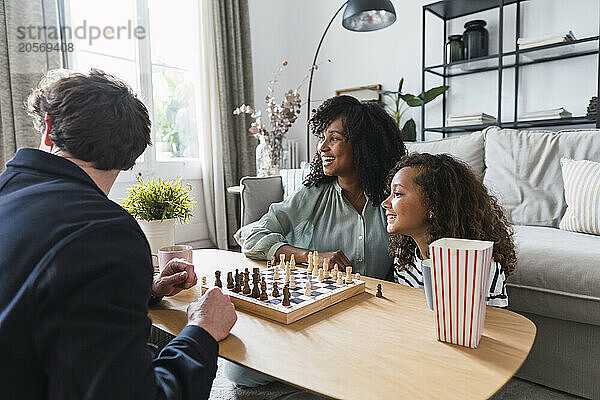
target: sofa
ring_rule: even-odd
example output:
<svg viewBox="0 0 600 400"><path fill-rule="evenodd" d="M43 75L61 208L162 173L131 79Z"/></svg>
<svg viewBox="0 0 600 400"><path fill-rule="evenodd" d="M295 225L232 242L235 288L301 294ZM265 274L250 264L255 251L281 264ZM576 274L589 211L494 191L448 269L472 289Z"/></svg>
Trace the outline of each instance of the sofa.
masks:
<svg viewBox="0 0 600 400"><path fill-rule="evenodd" d="M509 309L524 315L537 325L537 334L533 348L516 376L550 387L588 398L600 398L600 236L559 229L559 225L567 207L561 168L561 158L600 162L600 130L538 131L522 131L489 127L483 131L430 142L406 143L409 152L448 153L466 162L482 180L490 192L498 198L514 226L517 251L517 268L508 279ZM271 202L279 201L293 192L297 185L290 186L289 172L285 172L284 177L250 178L242 191L243 225L248 224L259 219ZM241 243L250 226L245 226L235 235Z"/></svg>

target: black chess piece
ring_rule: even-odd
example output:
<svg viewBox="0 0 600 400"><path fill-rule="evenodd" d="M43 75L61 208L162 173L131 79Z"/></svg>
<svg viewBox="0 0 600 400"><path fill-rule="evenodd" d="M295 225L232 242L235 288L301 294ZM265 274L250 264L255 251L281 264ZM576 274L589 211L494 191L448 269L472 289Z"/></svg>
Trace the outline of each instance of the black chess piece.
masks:
<svg viewBox="0 0 600 400"><path fill-rule="evenodd" d="M382 286L381 284L377 284L377 288L376 297L382 298L383 296L382 290Z"/></svg>
<svg viewBox="0 0 600 400"><path fill-rule="evenodd" d="M258 298L260 297L259 282L258 280L254 280L253 283L253 288L251 293L251 297L254 298Z"/></svg>
<svg viewBox="0 0 600 400"><path fill-rule="evenodd" d="M251 290L249 286L249 280L247 275L245 275L244 280L242 293L246 295L251 293Z"/></svg>
<svg viewBox="0 0 600 400"><path fill-rule="evenodd" d="M222 272L217 270L216 272L215 270L215 284L213 284L217 287L222 288L222 283L220 277L221 273Z"/></svg>
<svg viewBox="0 0 600 400"><path fill-rule="evenodd" d="M241 282L242 276L239 274L238 273L236 278L233 290L236 293L240 293L242 289L241 284Z"/></svg>
<svg viewBox="0 0 600 400"><path fill-rule="evenodd" d="M274 297L278 297L280 294L277 286L277 282L273 282L273 286L272 295Z"/></svg>
<svg viewBox="0 0 600 400"><path fill-rule="evenodd" d="M232 272L228 272L227 277L227 289L232 290L234 287L234 282Z"/></svg>
<svg viewBox="0 0 600 400"><path fill-rule="evenodd" d="M260 300L268 300L267 290L267 286L264 277L263 277L261 282L260 285L261 287Z"/></svg>
<svg viewBox="0 0 600 400"><path fill-rule="evenodd" d="M290 291L288 286L286 285L283 290L283 296L282 305L285 306L290 306Z"/></svg>
<svg viewBox="0 0 600 400"><path fill-rule="evenodd" d="M234 282L237 282L239 278L239 270L237 269L235 269Z"/></svg>

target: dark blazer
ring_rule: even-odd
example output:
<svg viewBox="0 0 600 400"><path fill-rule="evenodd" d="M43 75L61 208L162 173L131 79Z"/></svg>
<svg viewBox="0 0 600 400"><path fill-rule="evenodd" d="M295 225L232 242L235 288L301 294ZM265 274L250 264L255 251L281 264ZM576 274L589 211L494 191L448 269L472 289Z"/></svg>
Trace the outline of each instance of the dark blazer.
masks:
<svg viewBox="0 0 600 400"><path fill-rule="evenodd" d="M0 372L0 397L10 399L196 399L207 398L216 372L218 344L204 329L189 325L153 359L153 353L146 344L151 323L147 315L153 272L148 242L135 220L102 192L85 172L69 160L39 150L21 149L7 165L7 169L0 175Z"/></svg>

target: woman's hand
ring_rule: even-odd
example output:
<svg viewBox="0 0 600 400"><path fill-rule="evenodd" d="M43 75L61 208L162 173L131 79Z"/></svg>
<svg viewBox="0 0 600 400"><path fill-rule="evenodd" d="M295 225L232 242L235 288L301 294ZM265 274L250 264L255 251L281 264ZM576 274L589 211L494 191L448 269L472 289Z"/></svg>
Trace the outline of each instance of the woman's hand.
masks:
<svg viewBox="0 0 600 400"><path fill-rule="evenodd" d="M197 282L197 277L194 271L194 265L183 259L175 258L168 262L164 269L159 275L154 277L152 287L152 296L158 298L164 296L171 296L177 294L182 290L192 288Z"/></svg>
<svg viewBox="0 0 600 400"><path fill-rule="evenodd" d="M342 250L335 250L337 251L323 252L319 252L318 255L319 258L318 263L318 268L322 267L323 261L326 259L328 259L329 270L333 270L335 264L338 264L339 271L345 271L346 266L351 266L351 263Z"/></svg>

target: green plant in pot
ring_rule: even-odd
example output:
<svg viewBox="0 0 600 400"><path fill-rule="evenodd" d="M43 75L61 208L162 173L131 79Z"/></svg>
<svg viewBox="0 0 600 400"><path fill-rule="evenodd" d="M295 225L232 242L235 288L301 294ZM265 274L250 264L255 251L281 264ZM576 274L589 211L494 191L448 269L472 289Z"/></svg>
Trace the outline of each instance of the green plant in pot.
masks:
<svg viewBox="0 0 600 400"><path fill-rule="evenodd" d="M194 200L190 195L191 185L182 183L180 178L176 180L148 179L137 178L139 183L129 188L128 196L122 200L121 205L126 210L135 218L149 241L152 253L157 253L159 248L174 245L174 227L176 222L187 223L192 216Z"/></svg>
<svg viewBox="0 0 600 400"><path fill-rule="evenodd" d="M423 103L426 104L433 100L448 90L449 86L442 86L434 87L423 94L415 95L408 93L402 93L404 78L400 78L397 91L390 91L377 89L384 98L380 103L385 110L393 117L400 127L405 113L412 107L420 107ZM401 129L402 135L404 141L416 141L416 122L411 118L404 122ZM385 98L392 100L392 104L385 103Z"/></svg>

